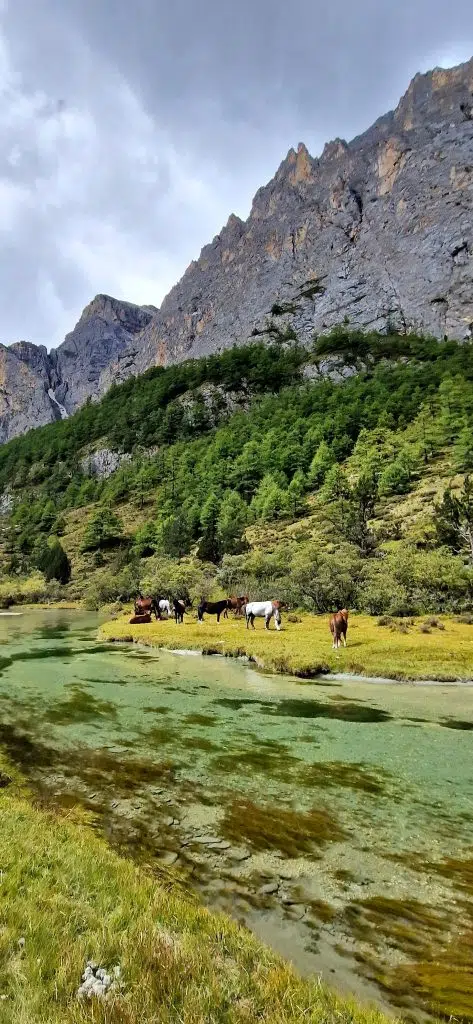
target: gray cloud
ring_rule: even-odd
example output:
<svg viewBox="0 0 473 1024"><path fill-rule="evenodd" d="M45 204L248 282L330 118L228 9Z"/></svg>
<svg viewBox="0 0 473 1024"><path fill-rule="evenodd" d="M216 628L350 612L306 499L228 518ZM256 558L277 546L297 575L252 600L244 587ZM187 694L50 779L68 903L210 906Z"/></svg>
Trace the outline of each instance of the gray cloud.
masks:
<svg viewBox="0 0 473 1024"><path fill-rule="evenodd" d="M455 7L436 0L358 0L292 0L291 6L279 0L160 0L5 0L0 6L0 152L1 340L7 342L22 337L49 345L58 343L77 318L84 304L99 290L156 306L189 262L234 211L246 216L253 192L270 177L290 146L303 139L314 154L333 136L353 137L395 104L417 70L460 62L473 54L473 10L470 0L457 0Z"/></svg>

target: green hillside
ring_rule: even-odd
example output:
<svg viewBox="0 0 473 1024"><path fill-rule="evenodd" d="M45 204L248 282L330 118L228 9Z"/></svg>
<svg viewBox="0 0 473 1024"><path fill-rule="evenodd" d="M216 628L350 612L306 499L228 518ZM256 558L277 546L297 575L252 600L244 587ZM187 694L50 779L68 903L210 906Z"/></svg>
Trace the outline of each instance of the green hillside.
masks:
<svg viewBox="0 0 473 1024"><path fill-rule="evenodd" d="M368 335L341 329L315 341L311 351L281 339L269 346L255 344L166 369L156 368L113 388L100 403L89 403L71 418L30 432L0 448L0 487L5 512L1 518L0 599L41 599L47 593L73 600L84 599L92 606L129 598L139 584L144 590L186 592L194 598L231 589L258 597L280 595L294 605L321 612L342 603L370 613L409 614L430 611L466 611L473 595L472 545L469 529L473 522L468 475L473 466L473 346L415 337ZM119 456L123 460L111 474L103 478L99 465ZM91 470L90 459L98 452L99 476Z"/></svg>

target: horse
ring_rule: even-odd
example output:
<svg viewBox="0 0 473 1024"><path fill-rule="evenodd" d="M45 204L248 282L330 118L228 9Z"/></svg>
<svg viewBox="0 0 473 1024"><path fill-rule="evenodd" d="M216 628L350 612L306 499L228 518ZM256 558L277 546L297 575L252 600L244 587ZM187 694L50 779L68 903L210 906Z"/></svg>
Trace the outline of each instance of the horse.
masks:
<svg viewBox="0 0 473 1024"><path fill-rule="evenodd" d="M158 603L155 597L151 596L144 597L139 593L135 600L134 607L135 615L140 615L149 614L150 616L154 612L156 620L160 617Z"/></svg>
<svg viewBox="0 0 473 1024"><path fill-rule="evenodd" d="M198 621L200 622L204 621L203 616L204 612L211 614L216 614L217 618L217 623L219 623L222 612L226 618L226 613L229 606L229 599L226 598L216 602L211 602L202 600L198 608Z"/></svg>
<svg viewBox="0 0 473 1024"><path fill-rule="evenodd" d="M189 601L184 599L178 598L173 598L172 604L173 604L174 615L176 624L180 623L182 624L184 620L184 615L187 609L191 606Z"/></svg>
<svg viewBox="0 0 473 1024"><path fill-rule="evenodd" d="M143 614L136 614L130 618L129 623L132 624L146 624L151 622L151 613L145 613Z"/></svg>
<svg viewBox="0 0 473 1024"><path fill-rule="evenodd" d="M344 646L347 646L346 638L348 626L348 610L344 608L340 611L336 612L330 619L329 625L333 640L332 649L339 649L341 639L343 639Z"/></svg>
<svg viewBox="0 0 473 1024"><path fill-rule="evenodd" d="M282 602L277 600L272 601L250 602L245 605L245 610L246 626L248 630L249 623L254 630L254 621L255 617L264 617L265 621L265 628L269 630L269 624L272 617L274 617L275 629L279 631L281 627L281 617L280 610Z"/></svg>
<svg viewBox="0 0 473 1024"><path fill-rule="evenodd" d="M235 617L240 617L242 613L243 608L249 601L249 596L248 595L244 596L231 596L227 599L228 601L228 608L234 611Z"/></svg>
<svg viewBox="0 0 473 1024"><path fill-rule="evenodd" d="M161 613L165 612L168 619L171 615L171 603L169 599L159 598L156 603L157 603L158 613L157 618L161 619Z"/></svg>

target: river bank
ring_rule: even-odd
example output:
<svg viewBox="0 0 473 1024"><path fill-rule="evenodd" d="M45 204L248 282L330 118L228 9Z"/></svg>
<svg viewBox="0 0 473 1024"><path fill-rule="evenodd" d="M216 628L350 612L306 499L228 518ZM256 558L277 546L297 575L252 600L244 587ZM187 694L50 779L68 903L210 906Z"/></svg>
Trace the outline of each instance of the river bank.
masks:
<svg viewBox="0 0 473 1024"><path fill-rule="evenodd" d="M139 643L152 647L249 659L265 671L311 679L330 673L399 681L468 682L473 679L473 625L452 618L427 616L407 620L379 619L363 615L354 615L350 618L347 649L332 650L327 616L303 615L283 618L283 629L266 631L260 621L253 632L246 629L245 622L232 617L217 624L214 617L206 616L204 623L198 623L193 615L187 616L183 625L176 626L174 621L156 621L141 625L129 625L131 609L102 624L99 637L106 641Z"/></svg>
<svg viewBox="0 0 473 1024"><path fill-rule="evenodd" d="M88 826L82 812L52 813L37 807L17 774L2 760L0 859L2 867L2 929L0 939L0 1019L11 1024L73 1024L90 1019L90 1008L81 1005L76 995L87 960L93 960L111 973L118 966L116 987L103 1010L96 1008L94 1020L129 1024L184 1021L200 1024L211 1020L240 1023L257 1020L294 1024L323 1021L383 1024L383 1015L339 999L318 983L303 982L294 971L229 918L206 911L191 896L180 893L171 876L166 884L160 884L146 870L117 855Z"/></svg>

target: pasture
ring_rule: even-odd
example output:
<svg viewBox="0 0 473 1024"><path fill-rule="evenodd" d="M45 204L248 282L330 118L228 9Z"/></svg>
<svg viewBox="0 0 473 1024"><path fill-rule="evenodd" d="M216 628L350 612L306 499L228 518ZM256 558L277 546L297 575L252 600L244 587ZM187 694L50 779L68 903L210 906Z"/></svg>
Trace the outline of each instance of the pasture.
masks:
<svg viewBox="0 0 473 1024"><path fill-rule="evenodd" d="M293 616L282 613L282 631L265 630L263 620L257 620L255 630L247 630L244 619L234 619L231 613L217 625L214 616L205 615L202 623L197 622L195 611L185 616L183 625L176 626L173 620L137 625L129 625L130 610L104 623L100 631L101 639L136 642L155 647L194 650L231 657L248 656L261 668L271 672L295 675L309 679L327 671L403 680L467 681L473 679L473 626L454 618L425 616L407 620L381 619L364 615L350 614L346 647L333 651L328 616L301 615Z"/></svg>

